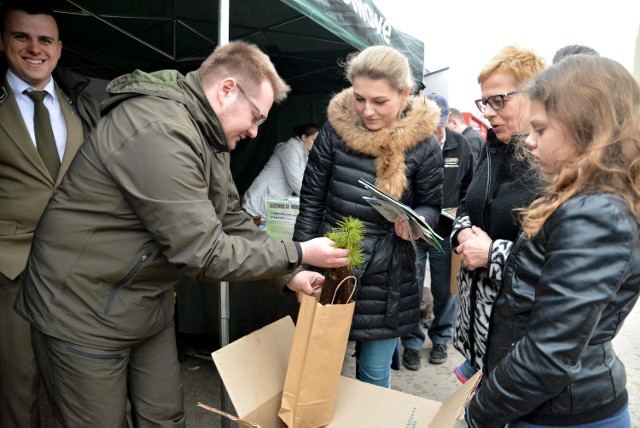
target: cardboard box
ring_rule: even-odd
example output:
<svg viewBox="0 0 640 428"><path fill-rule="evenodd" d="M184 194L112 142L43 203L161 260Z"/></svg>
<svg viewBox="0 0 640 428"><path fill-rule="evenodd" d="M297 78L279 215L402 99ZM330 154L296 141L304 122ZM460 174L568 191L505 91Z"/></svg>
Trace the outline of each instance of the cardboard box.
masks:
<svg viewBox="0 0 640 428"><path fill-rule="evenodd" d="M268 199L266 202L266 231L271 237L283 239L291 239L293 235L296 219L299 212L299 197L289 197L281 199Z"/></svg>
<svg viewBox="0 0 640 428"><path fill-rule="evenodd" d="M277 415L280 406L282 389L284 384L295 327L290 317L285 317L212 353L212 357L238 415L243 420L268 428L286 427ZM455 427L461 412L480 379L480 372L462 386L443 403L380 387L341 376L334 413L329 427L428 427L440 428Z"/></svg>

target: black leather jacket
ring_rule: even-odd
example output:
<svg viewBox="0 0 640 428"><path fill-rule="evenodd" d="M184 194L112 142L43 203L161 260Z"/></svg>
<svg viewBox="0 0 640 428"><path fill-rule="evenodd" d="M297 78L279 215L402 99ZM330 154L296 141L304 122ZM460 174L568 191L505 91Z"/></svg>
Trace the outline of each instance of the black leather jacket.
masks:
<svg viewBox="0 0 640 428"><path fill-rule="evenodd" d="M561 425L584 423L605 418L616 413L626 405L626 377L624 365L615 355L610 344L637 300L640 289L640 226L621 197L616 194L596 192L574 197L558 208L547 220L539 234L530 241L520 238L514 247L507 263L502 289L495 303L489 335L486 370L488 376L468 406L466 417L470 427L490 427L521 419L532 423Z"/></svg>

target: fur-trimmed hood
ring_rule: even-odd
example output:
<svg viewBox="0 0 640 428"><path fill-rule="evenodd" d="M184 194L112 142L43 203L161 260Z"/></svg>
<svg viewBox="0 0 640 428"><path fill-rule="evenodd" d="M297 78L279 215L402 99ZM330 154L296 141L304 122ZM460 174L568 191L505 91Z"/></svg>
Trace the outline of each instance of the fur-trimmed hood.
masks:
<svg viewBox="0 0 640 428"><path fill-rule="evenodd" d="M355 100L352 88L348 88L335 95L330 102L328 108L328 121L338 135L351 150L370 156L375 157L376 179L375 184L383 191L393 197L400 198L407 184L405 157L405 152L419 144L433 134L440 119L440 110L436 103L423 97L409 97L406 107L400 120L395 122L392 126L376 131L371 131L366 128L354 107Z"/></svg>

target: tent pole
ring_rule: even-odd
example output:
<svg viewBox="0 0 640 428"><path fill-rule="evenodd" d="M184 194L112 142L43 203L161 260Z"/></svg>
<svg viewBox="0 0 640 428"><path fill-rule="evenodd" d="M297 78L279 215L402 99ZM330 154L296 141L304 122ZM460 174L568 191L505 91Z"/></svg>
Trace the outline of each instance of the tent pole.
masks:
<svg viewBox="0 0 640 428"><path fill-rule="evenodd" d="M222 348L229 343L229 324L230 314L229 283L225 281L220 282L220 344ZM229 34L230 0L219 0L219 11L218 34L219 46L229 42ZM223 381L220 379L221 386L220 390L221 410L229 413L230 408L229 397ZM230 424L228 419L221 417L221 428L229 428Z"/></svg>
<svg viewBox="0 0 640 428"><path fill-rule="evenodd" d="M230 26L229 22L230 8L230 0L219 0L219 30L218 34L219 42L218 44L221 45L225 44L229 42L229 30Z"/></svg>

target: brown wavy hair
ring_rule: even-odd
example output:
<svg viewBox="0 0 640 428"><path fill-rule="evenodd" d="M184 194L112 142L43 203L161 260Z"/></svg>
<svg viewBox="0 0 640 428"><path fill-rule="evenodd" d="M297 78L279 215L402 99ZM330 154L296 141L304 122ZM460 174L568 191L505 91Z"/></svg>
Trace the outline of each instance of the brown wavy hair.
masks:
<svg viewBox="0 0 640 428"><path fill-rule="evenodd" d="M576 195L590 191L615 192L625 199L633 216L640 220L640 87L634 78L622 65L611 59L588 55L571 55L536 76L528 89L528 95L533 102L541 102L548 116L559 122L563 130L577 145L575 158L561 165L549 180L543 196L535 200L530 207L523 210L523 231L531 238L538 233L549 216L565 202Z"/></svg>

